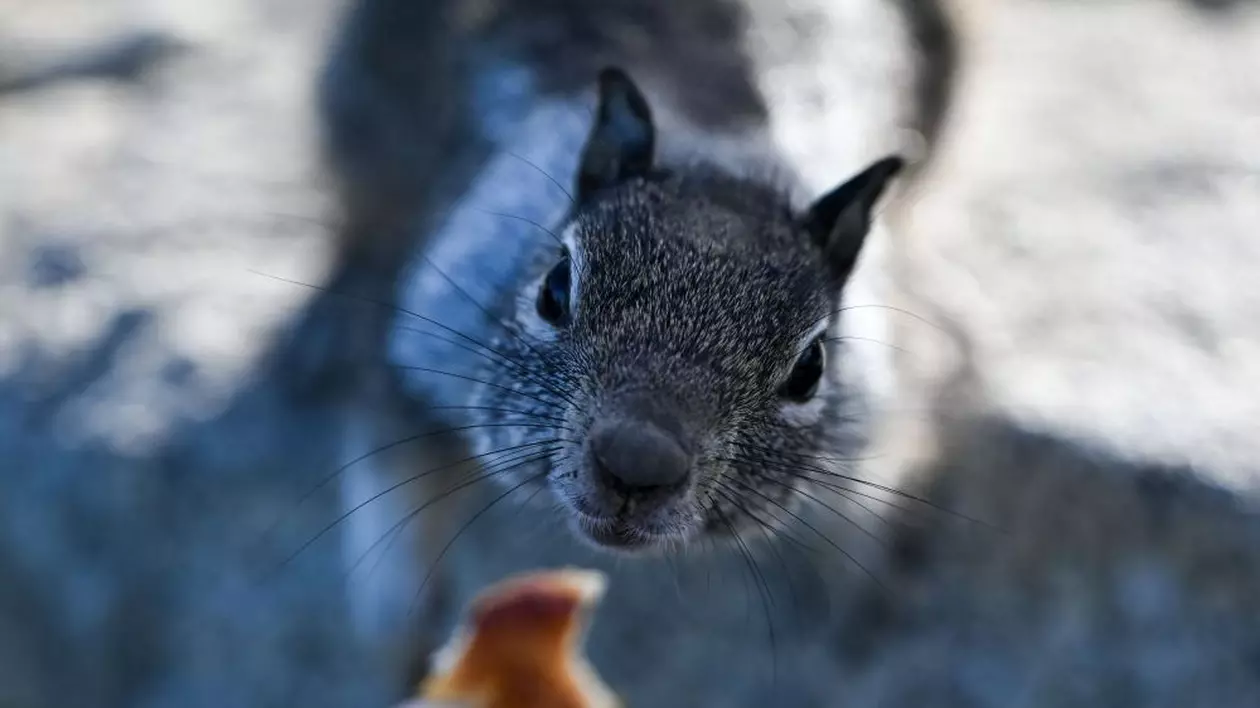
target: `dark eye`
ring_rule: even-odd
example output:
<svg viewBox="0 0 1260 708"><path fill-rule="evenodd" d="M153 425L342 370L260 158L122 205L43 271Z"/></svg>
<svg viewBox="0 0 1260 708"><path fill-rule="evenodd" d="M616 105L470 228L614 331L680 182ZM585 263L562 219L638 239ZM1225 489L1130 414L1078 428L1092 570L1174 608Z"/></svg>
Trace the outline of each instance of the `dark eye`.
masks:
<svg viewBox="0 0 1260 708"><path fill-rule="evenodd" d="M813 397L817 390L825 366L825 355L822 337L816 339L802 352L797 360L789 377L779 389L779 394L782 398L796 402L804 402Z"/></svg>
<svg viewBox="0 0 1260 708"><path fill-rule="evenodd" d="M558 326L568 322L570 310L571 261L567 253L551 270L547 275L542 285L537 302L537 310L540 316L549 323Z"/></svg>

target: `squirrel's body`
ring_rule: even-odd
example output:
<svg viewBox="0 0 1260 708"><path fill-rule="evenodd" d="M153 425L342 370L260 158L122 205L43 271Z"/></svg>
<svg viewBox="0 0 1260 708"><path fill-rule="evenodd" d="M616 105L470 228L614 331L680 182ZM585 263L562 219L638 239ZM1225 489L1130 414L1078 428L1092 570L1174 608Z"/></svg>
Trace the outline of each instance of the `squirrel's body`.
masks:
<svg viewBox="0 0 1260 708"><path fill-rule="evenodd" d="M587 202L577 184L597 116L596 75L603 64L620 66L641 84L659 131L655 153L676 161L684 154L783 195L797 209L901 143L906 128L933 139L945 100L952 52L932 2L750 3L741 11L716 0L673 12L670 2L620 3L434 3L420 10L398 0L368 0L359 7L331 67L326 93L333 161L345 185L347 266L333 286L397 305L356 318L385 366L352 411L345 480L352 601L371 643L420 655L442 643L465 603L489 584L517 571L573 564L607 571L610 590L589 645L591 661L628 705L1103 706L1244 705L1260 693L1260 634L1251 605L1260 592L1252 519L1225 500L1174 500L1165 518L1135 479L1163 474L1000 423L958 426L906 492L1005 527L998 531L851 479L840 486L863 495L811 491L847 517L810 503L767 508L750 489L743 502L763 506L786 530L747 529L738 543L703 536L667 557L619 557L577 539L573 509L528 475L546 472L522 445L551 443L504 408L564 418L538 427L554 431L589 421L554 401L595 385L535 353L557 337L531 311L560 242L586 256L569 218ZM865 411L887 394L884 345L857 346L862 337L886 341L875 308L832 323L822 427L834 436L767 461L866 477L854 464L871 421ZM1133 511L1120 526L1075 528L1020 496L1038 487L1067 508L1075 487ZM1244 568L1228 589L1195 587L1199 556L1177 544L1210 527ZM844 304L882 304L883 238L877 236L844 294ZM744 53L745 20L767 36L789 29L793 38ZM606 311L613 341L638 342L633 325L619 320L621 304ZM373 284L355 276L355 268L393 274ZM680 334L672 329L658 349L676 353ZM730 289L728 314L752 306ZM714 248L725 253L735 235L713 233ZM1075 510L1103 519L1109 510L1088 505Z"/></svg>

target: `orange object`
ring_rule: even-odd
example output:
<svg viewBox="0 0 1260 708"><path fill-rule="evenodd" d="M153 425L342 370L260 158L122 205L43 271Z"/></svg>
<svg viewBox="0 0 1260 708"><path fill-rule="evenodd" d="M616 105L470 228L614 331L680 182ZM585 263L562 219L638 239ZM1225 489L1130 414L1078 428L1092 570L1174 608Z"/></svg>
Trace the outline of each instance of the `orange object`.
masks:
<svg viewBox="0 0 1260 708"><path fill-rule="evenodd" d="M602 574L592 571L567 569L532 573L510 578L492 586L473 602L467 620L448 644L435 657L435 670L421 687L418 706L460 706L468 708L619 708L620 702L587 663L582 646L587 615L602 596L607 582Z"/></svg>

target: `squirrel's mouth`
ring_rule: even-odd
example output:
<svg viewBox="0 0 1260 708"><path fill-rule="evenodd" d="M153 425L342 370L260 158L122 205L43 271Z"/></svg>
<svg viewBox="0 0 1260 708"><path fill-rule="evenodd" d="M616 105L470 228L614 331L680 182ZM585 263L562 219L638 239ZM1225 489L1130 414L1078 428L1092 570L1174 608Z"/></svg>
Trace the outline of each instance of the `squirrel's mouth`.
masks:
<svg viewBox="0 0 1260 708"><path fill-rule="evenodd" d="M671 541L677 541L677 534L661 533L622 515L601 517L578 512L574 514L577 530L584 539L602 548L628 552L641 552L660 547Z"/></svg>

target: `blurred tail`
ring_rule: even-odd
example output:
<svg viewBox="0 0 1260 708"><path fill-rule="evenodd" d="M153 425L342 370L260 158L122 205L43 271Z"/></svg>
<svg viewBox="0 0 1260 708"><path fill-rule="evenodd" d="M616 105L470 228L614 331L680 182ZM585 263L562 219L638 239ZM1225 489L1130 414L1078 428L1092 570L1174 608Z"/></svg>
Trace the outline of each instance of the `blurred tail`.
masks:
<svg viewBox="0 0 1260 708"><path fill-rule="evenodd" d="M976 343L963 325L930 290L932 275L923 269L923 239L931 238L931 227L910 223L916 203L941 180L953 146L951 136L959 105L966 100L974 65L974 51L995 0L902 0L921 57L916 89L919 114L917 129L925 141L923 153L905 177L888 214L892 244L891 274L896 283L897 305L932 323L930 328L898 318L894 338L908 351L898 356L899 377L909 398L925 406L928 421L937 421L985 406L990 397L977 363Z"/></svg>

